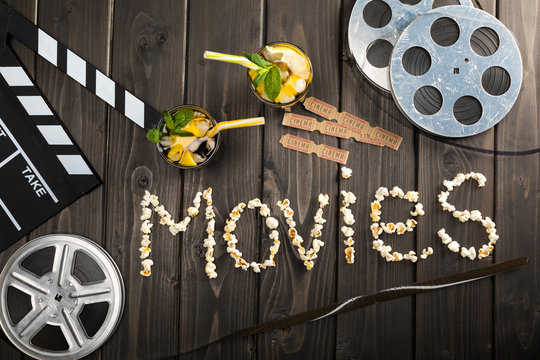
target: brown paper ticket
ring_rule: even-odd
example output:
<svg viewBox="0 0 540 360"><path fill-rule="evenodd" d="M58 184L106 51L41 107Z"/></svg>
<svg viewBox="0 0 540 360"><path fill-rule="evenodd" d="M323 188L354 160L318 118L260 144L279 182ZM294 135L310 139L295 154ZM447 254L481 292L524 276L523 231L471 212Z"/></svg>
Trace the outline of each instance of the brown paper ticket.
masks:
<svg viewBox="0 0 540 360"><path fill-rule="evenodd" d="M385 145L397 151L402 141L402 137L399 136L379 127L371 127L368 122L347 112L338 112L336 107L312 97L307 97L303 103L305 108L309 111L330 120L336 120L341 125L348 128L348 129L357 131L361 135L362 141L355 137L359 141L367 142L376 145Z"/></svg>
<svg viewBox="0 0 540 360"><path fill-rule="evenodd" d="M384 129L377 126L376 128L375 126L375 132L371 136L377 141L379 141L385 145L395 150L398 150L400 145L402 141L402 137L399 136L389 131Z"/></svg>
<svg viewBox="0 0 540 360"><path fill-rule="evenodd" d="M349 153L348 151L323 144L316 144L311 140L295 136L288 134L286 134L281 137L280 142L283 147L308 154L315 153L318 157L336 162L342 164L346 164Z"/></svg>
<svg viewBox="0 0 540 360"><path fill-rule="evenodd" d="M364 133L355 128L342 126L338 123L326 120L319 122L315 118L291 113L285 113L283 119L282 124L286 126L306 130L312 132L317 130L323 134L342 138L346 139L353 138L358 141L372 144L380 146L383 144L371 139L368 133Z"/></svg>

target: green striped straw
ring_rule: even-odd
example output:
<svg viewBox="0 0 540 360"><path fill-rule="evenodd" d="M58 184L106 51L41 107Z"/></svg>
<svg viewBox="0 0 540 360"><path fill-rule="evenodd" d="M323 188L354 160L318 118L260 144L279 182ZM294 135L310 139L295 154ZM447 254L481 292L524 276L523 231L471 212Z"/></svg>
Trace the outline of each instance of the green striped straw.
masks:
<svg viewBox="0 0 540 360"><path fill-rule="evenodd" d="M257 70L261 68L261 67L257 65L243 56L240 56L220 53L209 51L204 51L204 59L207 59L220 61L238 64L253 70Z"/></svg>

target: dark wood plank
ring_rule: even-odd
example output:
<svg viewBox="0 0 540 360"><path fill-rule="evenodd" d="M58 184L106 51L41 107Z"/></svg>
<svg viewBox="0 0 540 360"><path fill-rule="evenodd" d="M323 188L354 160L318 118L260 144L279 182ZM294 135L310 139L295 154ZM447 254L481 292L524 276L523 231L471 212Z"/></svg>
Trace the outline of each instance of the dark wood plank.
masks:
<svg viewBox="0 0 540 360"><path fill-rule="evenodd" d="M226 245L222 238L225 222L231 210L240 202L246 203L256 197L261 198L261 169L263 138L263 127L228 130L222 133L223 141L216 159L206 167L199 170L189 170L183 172L183 212L190 206L195 193L212 186L214 209L216 213L215 254L218 277L210 280L205 273L205 251L202 242L206 235L206 222L203 215L196 218L182 237L181 311L180 331L182 352L220 337L257 323L259 275L250 270L246 272L234 267L234 261L226 251ZM205 1L191 1L189 9L187 81L185 103L203 106L218 122L262 115L262 106L251 93L246 77L246 69L237 65L203 60L203 54L205 50L241 55L243 51L253 52L261 45L263 1L238 0L225 2ZM239 242L237 246L247 261L258 261L267 255L268 240L261 241L261 219L255 211L246 209L235 232ZM254 337L214 346L185 357L196 359L210 359L222 356L229 358L247 359L256 357L257 347ZM203 202L200 209L203 214L206 207Z"/></svg>
<svg viewBox="0 0 540 360"><path fill-rule="evenodd" d="M180 176L176 170L162 162L153 144L146 140L144 131L115 110L111 110L107 134L108 146L106 150L108 159L106 182L106 245L119 267L124 279L126 290L126 302L122 322L109 342L102 349L103 358L156 359L175 355L178 349L179 335L177 331L179 292L179 245L177 239L172 239L167 228L159 225L156 215L152 220L155 224L152 234L152 258L155 264L151 278L143 278L140 274L139 250L141 238L140 225L141 201L145 189L158 194L162 203L174 214L179 206L179 196ZM182 98L184 74L184 50L185 2L169 1L152 2L142 1L114 1L114 27L112 43L112 77L136 95L158 109L170 107Z"/></svg>
<svg viewBox="0 0 540 360"><path fill-rule="evenodd" d="M540 154L513 157L507 156L496 156L496 221L501 237L496 254L497 261L501 261L519 256L528 256L530 265L525 269L495 278L494 354L497 359L513 358L526 359L536 359L540 353L540 324L538 320L540 309L539 273L540 259L539 239L540 227L538 220L540 213L538 195L540 172ZM499 0L498 13L500 19L513 33L519 45L523 62L524 76L520 94L513 108L497 128L497 149L502 150L527 150L540 147L540 134L538 105L540 84L540 72L537 59L540 46L539 25L540 8L537 1L523 1L519 3L506 0Z"/></svg>
<svg viewBox="0 0 540 360"><path fill-rule="evenodd" d="M334 302L336 294L336 266L338 194L337 179L337 165L327 160L285 149L279 143L281 136L288 133L310 139L315 142L337 147L338 141L334 138L317 133L311 133L281 126L284 111L266 107L265 112L268 123L265 128L264 177L264 199L275 208L276 201L286 198L290 199L298 232L304 239L303 246L307 249L311 248L310 232L314 224L313 217L318 207L317 199L319 192L330 195L330 204L324 210L324 218L328 220L324 226L322 239L325 244L320 250L313 269L308 272L287 235L288 226L283 217L279 215L281 244L276 268L262 275L260 293L260 320L265 321L297 313ZM337 106L339 99L339 61L340 2L315 1L308 3L272 0L266 4L266 42L282 40L291 42L305 51L312 62L314 76L309 94ZM259 359L282 358L333 358L335 351L335 319L329 318L314 323L304 324L259 336ZM312 116L298 104L292 112Z"/></svg>
<svg viewBox="0 0 540 360"><path fill-rule="evenodd" d="M374 199L375 192L381 185L392 189L396 185L405 191L416 190L414 127L401 115L390 94L376 88L358 69L348 47L348 27L350 14L355 1L344 1L342 12L343 54L342 69L341 108L370 122L371 126L379 126L403 137L403 142L397 152L387 147L382 148L349 140L342 143L351 153L347 166L353 169L353 177L347 181L340 178L340 188L357 194L357 203L352 208L356 220L355 229L356 264L347 264L344 258L343 234L339 238L338 265L338 301L390 287L413 282L416 265L406 261L398 263L388 263L372 247L370 204ZM338 360L361 357L383 359L398 358L412 358L414 351L414 299L406 298L338 316L336 354ZM411 204L407 201L388 198L382 204L382 222L392 222L404 221L410 217ZM399 237L395 235L384 235L380 238L395 251L406 253L411 249L422 252L415 247L415 231ZM420 201L425 202L425 194L420 194ZM419 224L423 223L425 219L419 218ZM339 227L344 224L341 218ZM366 337L359 334L371 334Z"/></svg>
<svg viewBox="0 0 540 360"><path fill-rule="evenodd" d="M472 261L450 251L437 235L439 229L444 228L454 239L467 248L474 246L477 250L489 241L484 228L477 222L461 223L449 213L442 210L437 198L438 194L445 189L442 184L445 179L452 180L457 173L480 172L488 178L486 187L479 189L476 182L471 179L452 192L448 201L454 204L458 210L469 209L479 209L483 216L493 217L494 191L495 187L494 166L494 159L492 155L487 155L444 144L420 131L418 143L418 167L419 187L426 212L426 221L420 223L418 230L418 248L432 246L435 254L428 260L418 264L416 280L420 281L480 267L493 262L493 257ZM416 350L417 358L425 359L440 358L468 358L489 359L492 355L492 286L491 279L455 287L437 292L418 296L416 303ZM494 128L474 137L455 140L456 143L482 149L494 149ZM494 11L495 1L481 1L483 10Z"/></svg>
<svg viewBox="0 0 540 360"><path fill-rule="evenodd" d="M106 146L105 130L107 117L106 104L65 74L38 56L36 71L36 82L59 115L97 172L103 177L105 170L105 158L103 150ZM109 24L110 12L110 1L103 0L94 2L75 1L68 3L58 1L40 5L38 20L38 25L52 36L76 53L99 68L106 69L109 65L109 42L111 29ZM84 236L104 246L103 220L104 216L103 187L100 187L68 207L30 234L30 239L52 233L71 233ZM88 358L98 358L100 352L96 352ZM92 32L85 31L92 27ZM90 212L95 216L87 216Z"/></svg>
<svg viewBox="0 0 540 360"><path fill-rule="evenodd" d="M106 146L105 132L107 116L106 104L79 84L45 60L39 57L37 61L36 82L59 115L99 175L103 177L105 170L105 156L103 150ZM40 5L38 25L52 36L98 68L105 69L109 66L109 41L111 28L109 23L110 1L103 0L94 2L74 1L67 4L63 0ZM73 233L87 237L104 246L103 221L104 214L103 193L103 186L77 201L30 234L31 238L55 232ZM94 29L90 32L85 30L90 28ZM94 216L87 216L90 212Z"/></svg>

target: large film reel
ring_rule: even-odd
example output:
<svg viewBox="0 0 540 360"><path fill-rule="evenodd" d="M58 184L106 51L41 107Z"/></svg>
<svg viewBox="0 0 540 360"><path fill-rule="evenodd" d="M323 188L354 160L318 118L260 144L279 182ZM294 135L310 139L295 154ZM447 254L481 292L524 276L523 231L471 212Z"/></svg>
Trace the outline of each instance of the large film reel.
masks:
<svg viewBox="0 0 540 360"><path fill-rule="evenodd" d="M360 69L367 78L377 86L386 91L390 91L389 68L391 54L395 44L406 27L420 15L440 6L453 5L473 6L471 0L357 0L352 10L348 30L348 37L349 47Z"/></svg>
<svg viewBox="0 0 540 360"><path fill-rule="evenodd" d="M509 111L517 98L522 80L522 61L518 47L512 35L504 25L488 13L471 7L455 6L448 6L433 10L419 17L407 27L396 44L391 58L390 71L392 91L395 100L402 111L413 123L431 133L449 137L466 137L488 130L501 120Z"/></svg>
<svg viewBox="0 0 540 360"><path fill-rule="evenodd" d="M0 323L4 332L14 345L26 354L39 359L78 359L94 351L106 341L115 330L120 320L124 305L124 285L118 268L110 256L103 249L93 242L80 236L68 235L47 235L25 244L9 259L0 276Z"/></svg>

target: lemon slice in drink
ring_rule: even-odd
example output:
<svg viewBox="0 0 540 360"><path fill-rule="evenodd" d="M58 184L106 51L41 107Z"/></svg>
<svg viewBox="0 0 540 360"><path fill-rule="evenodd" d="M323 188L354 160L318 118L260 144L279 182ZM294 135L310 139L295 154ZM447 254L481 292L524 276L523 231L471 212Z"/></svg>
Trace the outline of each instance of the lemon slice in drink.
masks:
<svg viewBox="0 0 540 360"><path fill-rule="evenodd" d="M191 151L187 150L185 150L179 163L182 166L190 167L198 165L196 164L198 163L194 160L193 155L194 155Z"/></svg>
<svg viewBox="0 0 540 360"><path fill-rule="evenodd" d="M182 145L178 144L171 146L167 154L167 158L171 161L174 162L178 162L182 157L182 155L184 148Z"/></svg>

